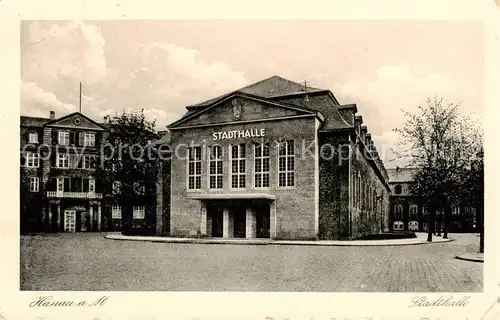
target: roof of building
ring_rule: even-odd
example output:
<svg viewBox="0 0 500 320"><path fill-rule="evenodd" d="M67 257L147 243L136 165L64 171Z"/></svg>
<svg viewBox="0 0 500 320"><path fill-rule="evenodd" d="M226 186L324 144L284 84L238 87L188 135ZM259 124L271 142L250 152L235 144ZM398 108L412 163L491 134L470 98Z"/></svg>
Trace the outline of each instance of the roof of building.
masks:
<svg viewBox="0 0 500 320"><path fill-rule="evenodd" d="M161 134L160 132L158 133L162 135L161 136L158 140L152 142L152 144L159 145L168 144L166 145L170 144L171 140L171 135L170 131L161 131Z"/></svg>
<svg viewBox="0 0 500 320"><path fill-rule="evenodd" d="M395 167L397 168L386 169L387 172L389 177L389 183L404 182L412 182L414 179L414 175L417 169L413 168L403 168Z"/></svg>
<svg viewBox="0 0 500 320"><path fill-rule="evenodd" d="M24 116L20 116L20 124L21 126L32 127L40 127L47 123L51 120L50 118L36 117Z"/></svg>
<svg viewBox="0 0 500 320"><path fill-rule="evenodd" d="M302 94L307 92L311 92L324 91L324 89L320 89L312 87L306 86L302 84L275 75L270 77L249 85L245 87L238 90L239 91L263 97L268 98L296 94Z"/></svg>
<svg viewBox="0 0 500 320"><path fill-rule="evenodd" d="M353 128L353 126L346 122L346 120L342 117L338 111L337 107L328 107L330 108L325 108L321 109L321 111L324 115L325 116L325 120L320 130L325 131L337 130L341 130L351 128Z"/></svg>
<svg viewBox="0 0 500 320"><path fill-rule="evenodd" d="M236 92L241 92L265 98L270 98L288 95L299 94L306 94L306 89L304 84L300 84L276 75L259 81L242 88L236 90L211 99L195 104L188 106L191 107L196 107L209 105L218 100L226 97ZM312 87L307 87L307 92L309 93L322 91L326 90Z"/></svg>
<svg viewBox="0 0 500 320"><path fill-rule="evenodd" d="M247 98L252 100L265 102L276 105L286 108L297 110L309 114L316 114L323 122L324 117L319 110L306 107L299 104L295 104L282 101L278 100L270 100L262 97L247 93L239 91L235 91L233 92L219 97L211 100L211 103L193 108L178 120L168 125L168 128L172 128L180 124L197 115L202 113L221 102L228 98L235 97L242 97Z"/></svg>
<svg viewBox="0 0 500 320"><path fill-rule="evenodd" d="M52 124L77 114L91 122L105 129L109 129L111 125L108 123L97 122L79 112L75 112L68 114L58 118L50 119L52 118L36 117L24 116L20 116L20 126L29 127L40 127Z"/></svg>
<svg viewBox="0 0 500 320"><path fill-rule="evenodd" d="M307 100L302 97L291 97L275 98L272 100L277 101L284 102L299 106L313 110L319 111L325 118L319 130L323 131L340 130L349 128L353 128L341 116L338 110L339 106L334 104L330 98L328 91L321 91L311 95Z"/></svg>

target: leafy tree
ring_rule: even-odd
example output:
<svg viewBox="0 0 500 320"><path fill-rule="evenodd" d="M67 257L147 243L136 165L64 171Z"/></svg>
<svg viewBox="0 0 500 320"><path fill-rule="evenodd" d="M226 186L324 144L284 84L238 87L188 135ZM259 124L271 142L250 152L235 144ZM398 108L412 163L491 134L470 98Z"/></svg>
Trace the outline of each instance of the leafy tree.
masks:
<svg viewBox="0 0 500 320"><path fill-rule="evenodd" d="M460 104L454 103L444 104L442 99L435 94L434 98L427 98L425 106L419 106L417 113L403 111L407 119L402 127L394 130L403 136L398 148L411 151L411 166L416 168L415 182L411 187L411 192L416 195L427 197L429 204L428 241L432 241L432 235L436 218L436 211L440 208L444 209L444 237L447 237L447 232L449 220L451 202L457 198L457 189L464 181L464 173L470 166L471 159L481 145L480 133L478 132L476 123L469 118L459 113Z"/></svg>
<svg viewBox="0 0 500 320"><path fill-rule="evenodd" d="M479 252L484 254L484 152L482 148L475 154L475 158L472 160L471 165L464 173L465 178L460 193L463 197L463 199L476 208L476 215L477 219L476 224L478 225L480 232L480 246Z"/></svg>
<svg viewBox="0 0 500 320"><path fill-rule="evenodd" d="M155 150L149 146L150 142L158 138L155 129L155 121L150 122L146 119L142 109L141 113L133 112L117 114L113 117L108 117L109 135L101 151L101 165L96 169L97 183L102 190L105 203L112 204L120 204L122 209L122 229L124 233L138 232L147 233L153 231L147 228L154 224L154 216L148 215L146 209L146 216L143 225L137 225L133 223L133 205L153 205L155 201L155 184L159 167Z"/></svg>

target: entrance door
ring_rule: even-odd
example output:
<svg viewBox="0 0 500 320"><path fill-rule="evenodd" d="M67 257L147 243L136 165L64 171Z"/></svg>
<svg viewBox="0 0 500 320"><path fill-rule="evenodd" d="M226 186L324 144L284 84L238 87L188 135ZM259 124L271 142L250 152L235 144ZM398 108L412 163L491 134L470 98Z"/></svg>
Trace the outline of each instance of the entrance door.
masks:
<svg viewBox="0 0 500 320"><path fill-rule="evenodd" d="M219 206L215 205L207 205L207 218L211 219L211 236L214 237L223 237L223 208Z"/></svg>
<svg viewBox="0 0 500 320"><path fill-rule="evenodd" d="M232 208L230 214L232 214L234 223L234 227L233 231L235 239L236 238L245 238L246 234L246 210L245 206L241 205L242 206L236 206Z"/></svg>
<svg viewBox="0 0 500 320"><path fill-rule="evenodd" d="M58 221L58 213L57 206L56 204L52 204L50 207L51 215L52 215L52 219L50 222L51 230L54 231L60 231L60 228L57 223Z"/></svg>
<svg viewBox="0 0 500 320"><path fill-rule="evenodd" d="M87 220L88 215L86 211L81 211L79 215L80 215L80 228L79 226L78 230L84 232L88 230L87 225Z"/></svg>
<svg viewBox="0 0 500 320"><path fill-rule="evenodd" d="M270 238L270 208L269 204L264 204L266 205L260 205L256 207L256 237L259 238Z"/></svg>
<svg viewBox="0 0 500 320"><path fill-rule="evenodd" d="M65 210L64 213L64 231L67 232L75 232L76 212L75 210Z"/></svg>
<svg viewBox="0 0 500 320"><path fill-rule="evenodd" d="M94 204L92 206L93 211L92 220L92 230L93 232L98 231L97 228L98 223L97 217L98 219L98 205ZM119 230L121 230L120 228Z"/></svg>

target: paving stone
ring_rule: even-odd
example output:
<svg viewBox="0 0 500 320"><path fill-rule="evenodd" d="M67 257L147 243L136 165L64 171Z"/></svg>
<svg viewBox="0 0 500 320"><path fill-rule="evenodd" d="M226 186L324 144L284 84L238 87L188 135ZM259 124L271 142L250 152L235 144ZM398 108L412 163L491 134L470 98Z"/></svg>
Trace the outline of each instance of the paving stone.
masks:
<svg viewBox="0 0 500 320"><path fill-rule="evenodd" d="M151 290L184 291L299 291L344 292L348 291L369 292L480 292L483 286L483 264L456 259L457 255L478 251L479 239L471 234L451 234L452 242L404 246L369 246L365 247L319 246L296 246L292 245L274 246L228 245L169 243L159 243L136 241L116 241L105 239L103 234L76 233L21 237L21 290L147 291Z"/></svg>

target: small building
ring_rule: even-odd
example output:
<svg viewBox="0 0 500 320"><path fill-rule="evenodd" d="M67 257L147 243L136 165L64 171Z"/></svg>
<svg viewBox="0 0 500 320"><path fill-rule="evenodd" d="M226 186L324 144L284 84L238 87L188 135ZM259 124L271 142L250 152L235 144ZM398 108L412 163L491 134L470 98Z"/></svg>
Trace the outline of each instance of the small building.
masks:
<svg viewBox="0 0 500 320"><path fill-rule="evenodd" d="M391 206L390 213L390 224L391 230L397 231L401 230L408 231L428 231L428 223L429 217L428 198L416 195L411 192L411 186L414 182L415 168L397 168L386 169L389 175L389 183L392 191L390 199ZM475 207L465 202L453 203L448 210L450 210L449 232L473 232L478 231L476 224ZM439 228L444 229L444 213L447 208L438 208L436 214L435 231Z"/></svg>
<svg viewBox="0 0 500 320"><path fill-rule="evenodd" d="M390 190L387 173L355 104L340 104L330 90L311 88L277 76L273 76L227 94L187 107L184 116L168 126L168 132L156 143L156 147L168 150L169 157L162 163L164 167L158 181L157 195L156 230L158 234L181 237L265 238L282 239L348 239L389 230L389 198Z"/></svg>
<svg viewBox="0 0 500 320"><path fill-rule="evenodd" d="M410 188L414 180L415 169L411 168L403 168L397 167L395 168L387 169L389 177L389 182L392 190L391 197L391 230L398 231L404 230L405 231L423 231L427 230L428 211L427 210L427 202L425 198L413 195Z"/></svg>
<svg viewBox="0 0 500 320"><path fill-rule="evenodd" d="M21 174L20 189L21 207L20 217L21 225L21 232L54 231L98 231L103 229L102 195L93 173L100 162L100 147L105 138L107 128L82 114L77 112L59 118L55 118L55 112L51 111L48 118L20 116Z"/></svg>

